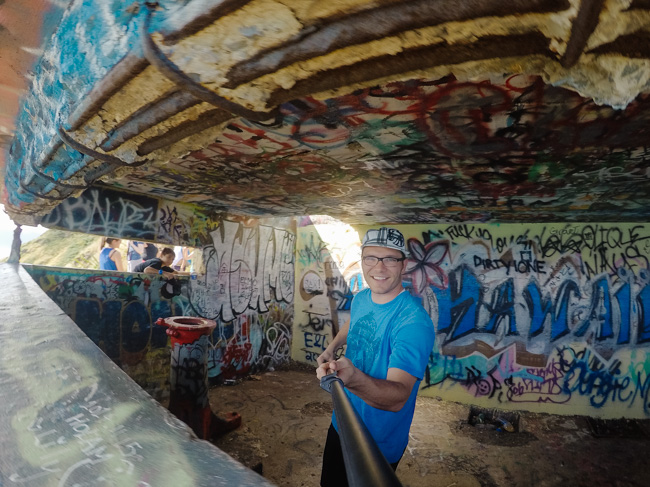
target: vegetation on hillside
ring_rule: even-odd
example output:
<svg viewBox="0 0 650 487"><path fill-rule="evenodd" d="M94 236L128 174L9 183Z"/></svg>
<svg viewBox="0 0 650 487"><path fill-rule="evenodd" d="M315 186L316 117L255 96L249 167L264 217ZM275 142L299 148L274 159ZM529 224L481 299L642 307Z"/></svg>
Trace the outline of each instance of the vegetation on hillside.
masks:
<svg viewBox="0 0 650 487"><path fill-rule="evenodd" d="M49 229L37 238L21 245L21 252L20 263L46 266L93 269L99 269L99 262L100 244L103 238L99 236L60 230ZM128 240L123 239L119 248L126 270L126 261ZM192 252L194 263L197 269L201 266L201 253L194 248L189 248ZM8 258L3 258L0 262L6 262ZM158 244L160 249L164 248Z"/></svg>
<svg viewBox="0 0 650 487"><path fill-rule="evenodd" d="M20 263L49 266L77 268L99 269L99 257L101 237L94 235L51 229L37 238L21 245L21 252ZM125 264L126 260L127 241L123 240L120 248Z"/></svg>

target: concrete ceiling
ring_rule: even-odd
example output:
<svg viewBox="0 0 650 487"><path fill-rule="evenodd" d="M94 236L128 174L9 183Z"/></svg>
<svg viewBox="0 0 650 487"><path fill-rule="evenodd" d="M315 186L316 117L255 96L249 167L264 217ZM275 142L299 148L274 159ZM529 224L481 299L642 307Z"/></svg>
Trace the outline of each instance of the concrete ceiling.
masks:
<svg viewBox="0 0 650 487"><path fill-rule="evenodd" d="M650 0L429 1L353 0L335 2L278 0L166 1L156 7L95 0L71 3L34 74L34 81L23 103L6 168L4 203L15 221L34 222L65 200L94 185L194 204L207 211L257 216L328 214L349 221L435 222L476 221L647 221L650 216L650 165L646 155L650 116Z"/></svg>

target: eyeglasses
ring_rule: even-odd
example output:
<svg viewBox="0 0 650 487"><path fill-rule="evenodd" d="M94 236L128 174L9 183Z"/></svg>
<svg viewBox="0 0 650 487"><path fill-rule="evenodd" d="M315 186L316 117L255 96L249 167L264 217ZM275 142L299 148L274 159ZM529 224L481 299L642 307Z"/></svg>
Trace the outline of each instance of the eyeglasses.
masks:
<svg viewBox="0 0 650 487"><path fill-rule="evenodd" d="M401 262L405 260L405 258L385 257L381 258L374 256L364 256L362 259L362 263L370 267L374 267L376 265L381 261L386 267L395 267Z"/></svg>

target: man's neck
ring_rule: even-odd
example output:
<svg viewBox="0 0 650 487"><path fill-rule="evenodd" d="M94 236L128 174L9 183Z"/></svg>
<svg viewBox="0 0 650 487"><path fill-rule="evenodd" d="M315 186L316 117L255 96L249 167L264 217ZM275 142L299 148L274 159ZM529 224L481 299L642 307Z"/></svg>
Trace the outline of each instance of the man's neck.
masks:
<svg viewBox="0 0 650 487"><path fill-rule="evenodd" d="M378 294L371 292L371 299L373 303L378 304L386 304L390 302L402 293L405 289L401 286L394 292L383 294Z"/></svg>

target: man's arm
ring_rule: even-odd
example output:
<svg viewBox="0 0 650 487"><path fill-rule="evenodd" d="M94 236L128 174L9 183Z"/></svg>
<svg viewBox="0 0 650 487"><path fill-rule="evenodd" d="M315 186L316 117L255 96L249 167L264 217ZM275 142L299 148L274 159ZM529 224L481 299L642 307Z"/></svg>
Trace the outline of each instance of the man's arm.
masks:
<svg viewBox="0 0 650 487"><path fill-rule="evenodd" d="M349 327L349 321L342 326L337 334L322 354L317 358L317 363L319 367L324 363L332 361L335 359L335 352L341 347L346 344Z"/></svg>
<svg viewBox="0 0 650 487"><path fill-rule="evenodd" d="M379 379L371 377L355 367L349 359L342 357L341 359L320 365L316 373L319 378L330 373L335 373L343 382L346 388L362 399L369 405L376 408L393 412L399 411L407 402L417 378L399 368L388 368L386 379Z"/></svg>
<svg viewBox="0 0 650 487"><path fill-rule="evenodd" d="M170 279L174 277L174 274L169 272L163 271L162 270L162 274L160 274L160 270L155 268L152 266L148 266L142 271L146 274L148 274L163 275L161 276L167 279Z"/></svg>

